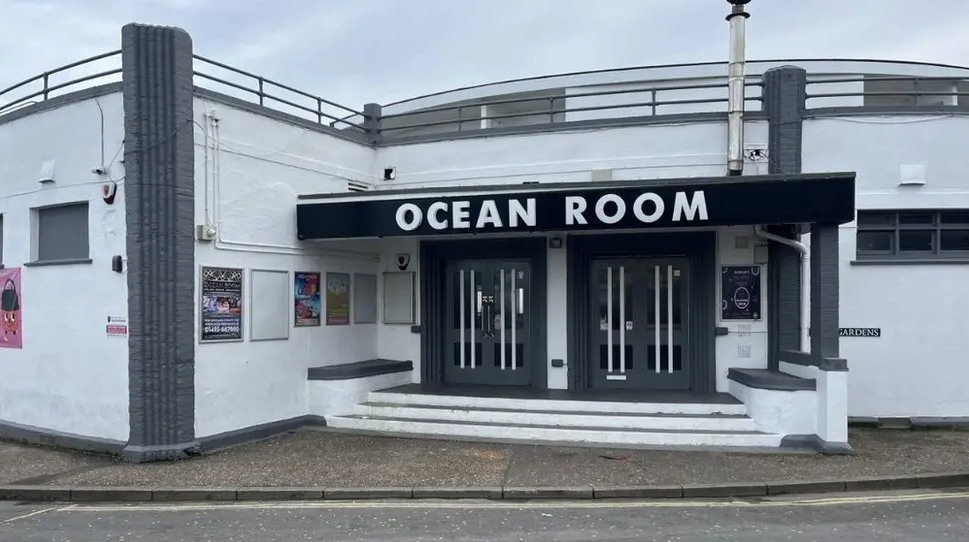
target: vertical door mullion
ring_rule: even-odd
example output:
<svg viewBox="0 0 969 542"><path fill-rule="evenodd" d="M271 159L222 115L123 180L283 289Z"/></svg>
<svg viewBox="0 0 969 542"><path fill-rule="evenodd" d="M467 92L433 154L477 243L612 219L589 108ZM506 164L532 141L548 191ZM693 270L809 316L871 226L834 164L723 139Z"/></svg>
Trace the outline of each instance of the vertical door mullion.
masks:
<svg viewBox="0 0 969 542"><path fill-rule="evenodd" d="M476 318L478 314L482 314L482 298L476 285L480 279L477 275L476 269L473 265L470 269L469 286L468 294L471 302L470 307L470 366L472 370L476 368L477 361L476 360ZM484 323L482 318L482 329Z"/></svg>
<svg viewBox="0 0 969 542"><path fill-rule="evenodd" d="M620 374L626 374L626 369L625 347L626 343L625 325L626 319L625 294L626 284L625 271L626 269L624 265L618 266L619 274L619 286L618 290L619 310L619 366Z"/></svg>
<svg viewBox="0 0 969 542"><path fill-rule="evenodd" d="M653 263L653 305L652 309L654 313L654 348L655 362L654 373L661 373L661 356L662 352L661 329L661 279L660 275L661 271L660 265Z"/></svg>
<svg viewBox="0 0 969 542"><path fill-rule="evenodd" d="M674 369L673 366L673 354L674 350L673 333L673 305L674 301L673 296L673 265L670 263L666 265L667 275L666 302L667 300L667 339L668 373L672 374Z"/></svg>
<svg viewBox="0 0 969 542"><path fill-rule="evenodd" d="M498 270L499 286L499 323L501 328L499 332L500 348L500 366L502 371L506 370L506 356L505 347L506 349L505 332L505 270L504 266L500 266Z"/></svg>
<svg viewBox="0 0 969 542"><path fill-rule="evenodd" d="M511 359L511 370L517 370L517 347L518 342L517 332L518 316L521 311L523 316L522 320L524 323L524 291L519 297L519 288L524 288L517 280L517 275L519 271L513 266L511 270L510 292L511 304L511 325L510 329ZM523 348L523 354L527 349ZM523 276L524 283L524 273L522 270Z"/></svg>
<svg viewBox="0 0 969 542"><path fill-rule="evenodd" d="M465 278L466 272L462 266L459 271L459 285L457 293L459 297L459 365L462 370L466 368L466 351L467 346L466 339L466 312L466 298L467 292L465 288L466 282Z"/></svg>
<svg viewBox="0 0 969 542"><path fill-rule="evenodd" d="M612 266L608 265L606 269L607 271L606 291L607 303L606 311L607 355L608 375L615 373L613 350L613 337L612 333L613 325L613 320L612 316L613 308L613 287Z"/></svg>

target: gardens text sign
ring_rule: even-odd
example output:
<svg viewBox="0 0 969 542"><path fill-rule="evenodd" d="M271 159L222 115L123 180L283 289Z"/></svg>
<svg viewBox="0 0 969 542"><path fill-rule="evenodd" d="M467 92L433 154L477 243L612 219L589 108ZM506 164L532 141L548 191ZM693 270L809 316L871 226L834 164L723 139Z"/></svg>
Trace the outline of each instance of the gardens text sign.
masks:
<svg viewBox="0 0 969 542"><path fill-rule="evenodd" d="M436 200L428 202L404 202L397 207L395 217L397 227L404 232L413 232L426 224L433 230L442 232L503 230L512 229L574 229L586 227L621 227L631 220L640 225L705 221L709 218L704 190L690 191L679 191L666 198L655 192L648 191L628 196L617 193L605 193L592 198L586 196L564 193L544 193L541 201L535 197L486 198L476 201L469 199Z"/></svg>

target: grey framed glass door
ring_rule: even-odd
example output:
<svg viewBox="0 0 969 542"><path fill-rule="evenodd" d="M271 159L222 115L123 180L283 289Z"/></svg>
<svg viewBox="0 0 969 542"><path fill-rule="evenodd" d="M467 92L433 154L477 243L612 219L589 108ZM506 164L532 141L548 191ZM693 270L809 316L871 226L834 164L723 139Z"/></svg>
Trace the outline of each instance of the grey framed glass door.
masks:
<svg viewBox="0 0 969 542"><path fill-rule="evenodd" d="M623 258L593 261L591 272L591 306L594 312L591 346L590 380L593 387L610 388L685 390L691 388L687 353L688 343L688 303L687 278L688 268L686 259Z"/></svg>
<svg viewBox="0 0 969 542"><path fill-rule="evenodd" d="M528 263L517 261L472 261L452 261L446 269L448 306L447 323L448 335L445 354L444 380L446 384L527 386L530 382L531 322L530 313L530 271Z"/></svg>

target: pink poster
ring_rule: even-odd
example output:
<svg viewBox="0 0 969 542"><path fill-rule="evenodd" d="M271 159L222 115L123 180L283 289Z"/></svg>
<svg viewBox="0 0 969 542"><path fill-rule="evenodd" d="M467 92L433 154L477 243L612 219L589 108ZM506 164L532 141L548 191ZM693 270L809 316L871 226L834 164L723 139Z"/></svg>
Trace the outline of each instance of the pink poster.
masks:
<svg viewBox="0 0 969 542"><path fill-rule="evenodd" d="M0 348L22 348L21 291L21 268L2 268L0 272L0 330L2 334L0 338Z"/></svg>

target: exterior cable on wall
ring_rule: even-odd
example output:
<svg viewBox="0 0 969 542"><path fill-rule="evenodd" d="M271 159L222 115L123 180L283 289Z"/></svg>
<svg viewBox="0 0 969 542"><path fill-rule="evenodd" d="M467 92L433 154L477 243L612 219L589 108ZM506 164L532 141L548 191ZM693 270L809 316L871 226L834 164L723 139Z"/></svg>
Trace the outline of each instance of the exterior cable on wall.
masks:
<svg viewBox="0 0 969 542"><path fill-rule="evenodd" d="M105 155L105 125L104 110L98 98L96 96L93 100L99 111L100 123L100 133L99 137L100 141L100 160L99 164L102 170L106 172Z"/></svg>
<svg viewBox="0 0 969 542"><path fill-rule="evenodd" d="M202 126L203 130L211 136L212 156L212 210L213 218L212 222L216 227L216 236L212 246L218 250L223 250L241 252L315 256L320 255L352 260L379 261L380 257L376 254L334 249L323 249L308 251L304 247L264 243L258 243L228 240L224 239L221 232L220 200L221 190L221 159L222 149L219 120L209 117L211 124L211 132Z"/></svg>

